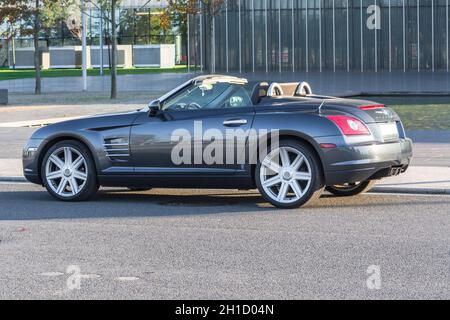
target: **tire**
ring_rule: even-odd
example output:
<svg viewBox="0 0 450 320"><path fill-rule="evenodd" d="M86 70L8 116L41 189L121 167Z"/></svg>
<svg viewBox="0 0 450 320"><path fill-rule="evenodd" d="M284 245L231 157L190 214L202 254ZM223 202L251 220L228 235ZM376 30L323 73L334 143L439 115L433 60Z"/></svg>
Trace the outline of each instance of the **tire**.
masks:
<svg viewBox="0 0 450 320"><path fill-rule="evenodd" d="M320 197L324 189L323 183L321 166L319 160L311 148L304 144L295 140L281 140L277 149L270 147L265 158L260 160L255 169L255 180L259 191L264 198L273 205L279 208L286 209L292 209L311 204ZM273 163L274 158L280 161L278 165ZM283 161L286 157L286 153L288 161ZM283 158L279 155L283 153Z"/></svg>
<svg viewBox="0 0 450 320"><path fill-rule="evenodd" d="M342 197L347 197L354 196L365 193L372 189L376 182L375 180L366 180L368 181L360 182L355 184L343 185L328 186L327 185L326 190L334 195Z"/></svg>
<svg viewBox="0 0 450 320"><path fill-rule="evenodd" d="M74 140L65 140L55 144L49 148L42 160L41 167L41 178L44 185L47 190L54 198L64 201L83 201L88 199L95 195L99 188L96 173L95 164L89 149L83 144Z"/></svg>

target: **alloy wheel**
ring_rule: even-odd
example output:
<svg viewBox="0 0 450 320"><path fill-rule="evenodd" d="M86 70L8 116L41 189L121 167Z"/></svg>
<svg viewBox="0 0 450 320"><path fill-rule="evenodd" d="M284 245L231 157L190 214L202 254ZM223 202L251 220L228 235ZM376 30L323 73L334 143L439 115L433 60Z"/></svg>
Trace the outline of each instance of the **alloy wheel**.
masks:
<svg viewBox="0 0 450 320"><path fill-rule="evenodd" d="M57 194L62 197L72 197L80 193L85 186L88 178L88 168L86 160L80 152L74 148L70 147L61 147L51 153L47 160L45 167L45 177L50 188Z"/></svg>
<svg viewBox="0 0 450 320"><path fill-rule="evenodd" d="M312 178L312 173L311 166L307 158L303 153L296 149L291 147L281 147L274 150L264 158L261 164L260 177L261 185L267 195L275 201L284 204L288 204L293 203L299 200L307 193L311 186Z"/></svg>

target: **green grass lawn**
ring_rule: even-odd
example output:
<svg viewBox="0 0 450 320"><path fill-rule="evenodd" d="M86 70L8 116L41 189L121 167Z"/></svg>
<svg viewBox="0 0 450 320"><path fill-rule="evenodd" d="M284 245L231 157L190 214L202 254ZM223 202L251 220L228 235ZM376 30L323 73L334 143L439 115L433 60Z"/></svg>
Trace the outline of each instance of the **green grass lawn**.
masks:
<svg viewBox="0 0 450 320"><path fill-rule="evenodd" d="M126 69L118 68L118 75L131 74L155 74L162 73L187 72L187 67L184 65L180 66L177 66L173 68L162 69L158 68L136 68ZM32 69L20 69L12 70L8 68L0 68L0 80L9 80L27 78L35 78L35 71ZM50 69L46 70L41 70L41 77L56 77L79 76L83 75L81 69ZM88 69L87 72L89 76L99 76L100 74L99 69ZM109 76L110 72L109 69L104 69L104 74Z"/></svg>
<svg viewBox="0 0 450 320"><path fill-rule="evenodd" d="M406 129L407 130L439 130L450 131L450 97L412 97L362 97L365 99L379 102L387 105L395 110L401 118Z"/></svg>

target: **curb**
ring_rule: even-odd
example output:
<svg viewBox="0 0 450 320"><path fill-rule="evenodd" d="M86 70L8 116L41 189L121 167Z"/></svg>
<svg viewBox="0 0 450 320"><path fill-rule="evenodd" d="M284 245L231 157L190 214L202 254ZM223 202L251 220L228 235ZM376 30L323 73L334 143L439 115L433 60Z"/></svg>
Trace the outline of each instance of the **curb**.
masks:
<svg viewBox="0 0 450 320"><path fill-rule="evenodd" d="M24 177L18 176L10 176L12 177L6 176L0 176L0 182L28 182Z"/></svg>
<svg viewBox="0 0 450 320"><path fill-rule="evenodd" d="M413 188L391 187L387 187L377 186L370 190L369 192L376 193L393 193L414 194L418 194L439 195L450 195L450 189L428 188Z"/></svg>
<svg viewBox="0 0 450 320"><path fill-rule="evenodd" d="M450 195L450 189L436 188L410 188L394 187L390 187L376 186L369 191L369 193L389 193L412 194L416 194L437 195ZM0 182L24 182L24 183L28 182L24 177L18 176L5 176L1 177L0 175Z"/></svg>
<svg viewBox="0 0 450 320"><path fill-rule="evenodd" d="M429 91L420 92L404 91L405 92L397 91L387 92L367 91L367 92L363 91L361 92L351 93L347 93L343 95L340 95L340 97L350 98L353 97L400 97L404 96L411 97L446 97L450 96L449 92Z"/></svg>

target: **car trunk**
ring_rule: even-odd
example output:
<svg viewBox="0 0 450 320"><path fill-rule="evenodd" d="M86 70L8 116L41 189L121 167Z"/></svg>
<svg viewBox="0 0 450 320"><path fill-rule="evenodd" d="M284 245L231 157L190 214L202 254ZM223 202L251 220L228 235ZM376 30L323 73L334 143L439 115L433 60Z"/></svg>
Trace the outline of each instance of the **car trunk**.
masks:
<svg viewBox="0 0 450 320"><path fill-rule="evenodd" d="M335 111L344 112L361 120L372 129L376 128L376 129L380 134L384 142L397 141L401 138L405 138L405 132L400 119L394 110L381 104L370 101L347 99L334 99L326 102L322 109L331 112Z"/></svg>

